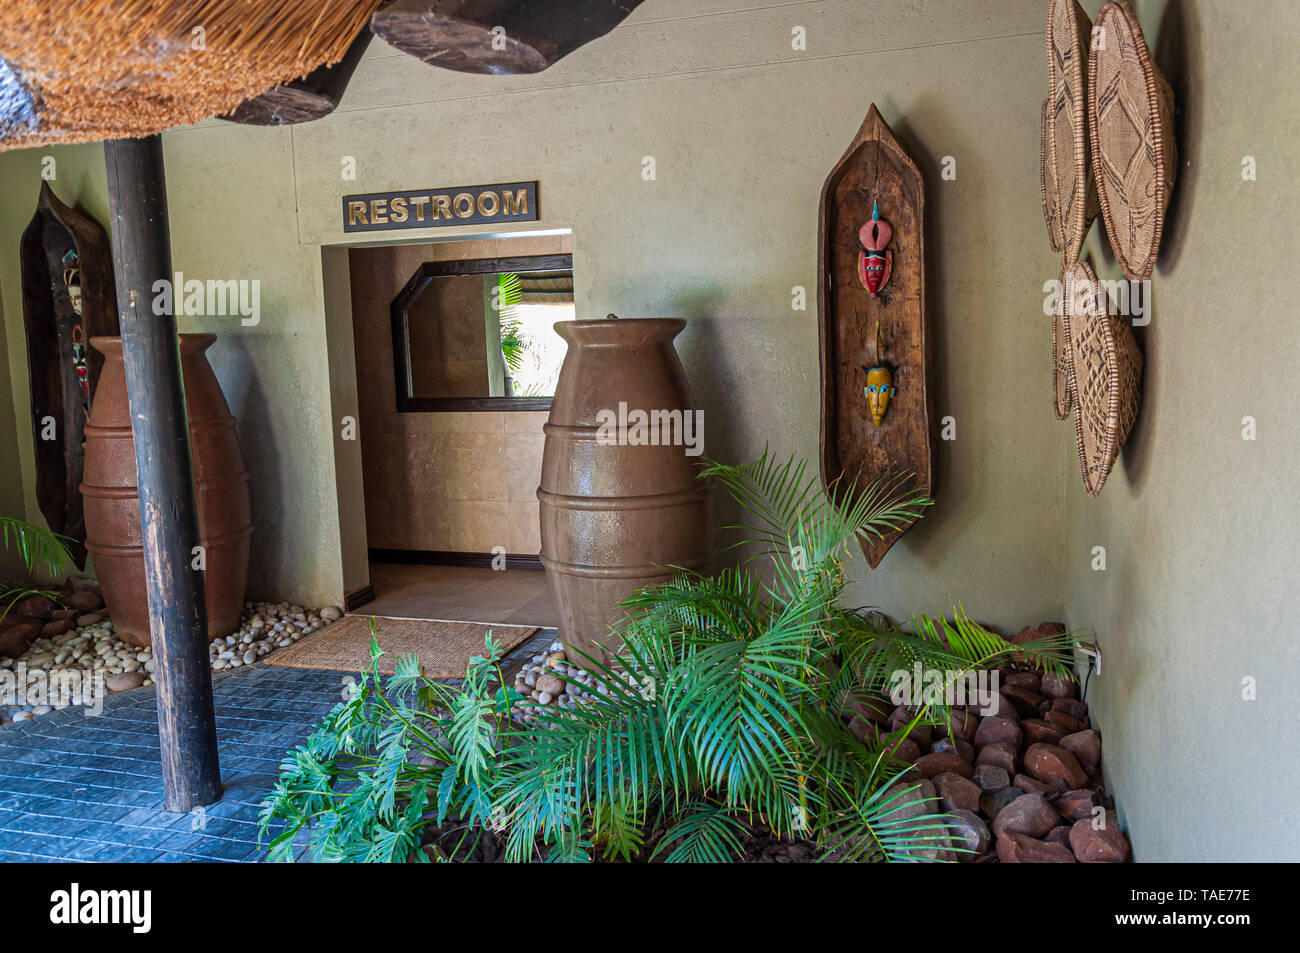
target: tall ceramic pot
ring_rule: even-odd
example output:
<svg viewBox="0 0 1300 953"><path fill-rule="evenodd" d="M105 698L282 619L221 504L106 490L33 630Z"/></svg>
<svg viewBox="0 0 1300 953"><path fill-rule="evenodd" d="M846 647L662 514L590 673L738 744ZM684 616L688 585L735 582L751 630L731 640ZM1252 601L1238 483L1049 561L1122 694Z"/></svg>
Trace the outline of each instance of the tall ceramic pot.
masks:
<svg viewBox="0 0 1300 953"><path fill-rule="evenodd" d="M711 513L708 487L697 478L700 445L685 446L685 437L703 437L684 371L672 342L686 324L680 319L610 320L560 322L555 327L568 345L547 424L540 488L541 559L559 614L561 640L597 658L622 646L609 628L626 615L619 604L638 588L670 579L665 565L706 571L712 547ZM638 411L661 423L682 420L681 441L646 440L649 428L637 429Z"/></svg>
<svg viewBox="0 0 1300 953"><path fill-rule="evenodd" d="M147 601L135 454L120 337L95 337L90 344L106 357L86 431L84 476L81 488L85 505L87 544L117 635L143 647L151 643ZM252 530L248 478L230 410L205 353L216 339L214 334L181 334L179 343L194 472L201 546L204 550L204 575L209 639L224 637L238 628L246 581Z"/></svg>

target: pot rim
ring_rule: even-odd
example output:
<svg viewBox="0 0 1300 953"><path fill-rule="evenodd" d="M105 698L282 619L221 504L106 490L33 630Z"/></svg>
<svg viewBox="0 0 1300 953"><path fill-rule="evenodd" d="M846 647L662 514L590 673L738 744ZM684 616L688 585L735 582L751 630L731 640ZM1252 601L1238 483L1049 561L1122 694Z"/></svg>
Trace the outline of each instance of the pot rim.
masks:
<svg viewBox="0 0 1300 953"><path fill-rule="evenodd" d="M211 332L187 332L178 334L179 343L183 350L203 352L218 339L218 335ZM112 336L92 336L89 342L92 348L106 355L113 352L120 352L122 348L122 338L119 334Z"/></svg>
<svg viewBox="0 0 1300 953"><path fill-rule="evenodd" d="M626 335L634 335L642 338L660 336L670 341L686 327L687 319L678 317L654 317L650 318L608 318L588 320L572 320L556 322L553 327L557 334L570 343L579 338L586 340L608 340L607 332L618 332L621 328Z"/></svg>

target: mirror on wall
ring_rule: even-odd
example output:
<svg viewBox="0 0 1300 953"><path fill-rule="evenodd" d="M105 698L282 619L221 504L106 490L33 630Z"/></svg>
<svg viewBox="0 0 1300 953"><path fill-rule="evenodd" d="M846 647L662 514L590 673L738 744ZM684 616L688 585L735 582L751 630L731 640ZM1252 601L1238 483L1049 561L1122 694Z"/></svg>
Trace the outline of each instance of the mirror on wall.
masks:
<svg viewBox="0 0 1300 953"><path fill-rule="evenodd" d="M564 254L456 261L426 262L420 265L391 305L398 412L485 410L549 410L566 345L553 328L555 322L574 319L572 255Z"/></svg>

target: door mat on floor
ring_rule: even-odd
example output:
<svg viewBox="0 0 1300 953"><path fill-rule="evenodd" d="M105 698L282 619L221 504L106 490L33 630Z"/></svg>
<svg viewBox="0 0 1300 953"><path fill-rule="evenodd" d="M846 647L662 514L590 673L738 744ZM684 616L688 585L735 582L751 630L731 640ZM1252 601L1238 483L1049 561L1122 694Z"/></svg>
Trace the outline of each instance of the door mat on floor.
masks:
<svg viewBox="0 0 1300 953"><path fill-rule="evenodd" d="M484 639L489 630L506 654L540 630L535 627L375 617L378 643L386 654L379 662L379 672L394 675L396 658L413 652L417 654L427 678L463 678L470 658L484 653ZM371 616L349 615L315 635L267 658L265 664L308 669L359 672L370 663Z"/></svg>

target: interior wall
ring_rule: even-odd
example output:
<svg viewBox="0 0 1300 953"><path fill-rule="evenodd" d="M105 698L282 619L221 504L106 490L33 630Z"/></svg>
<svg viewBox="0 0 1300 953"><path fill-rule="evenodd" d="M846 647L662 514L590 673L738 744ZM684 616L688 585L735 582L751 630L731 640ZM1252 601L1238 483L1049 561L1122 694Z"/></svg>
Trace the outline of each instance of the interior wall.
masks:
<svg viewBox="0 0 1300 953"><path fill-rule="evenodd" d="M1084 494L1077 461L1066 473L1065 622L1092 632L1103 650L1103 676L1093 679L1087 699L1106 736L1105 761L1138 861L1295 861L1300 855L1300 831L1286 822L1286 792L1300 782L1300 682L1294 620L1300 613L1300 594L1294 581L1300 506L1293 489L1300 456L1300 392L1296 386L1300 347L1293 302L1281 284L1295 271L1294 250L1300 242L1293 168L1300 127L1300 81L1294 38L1300 34L1300 6L1268 3L1266 15L1245 16L1242 5L1143 0L1135 6L1157 63L1170 80L1178 105L1179 172L1151 288L1155 303L1149 325L1135 330L1145 355L1141 411L1126 445L1099 498ZM1102 279L1121 278L1098 219L1086 251ZM1247 156L1256 163L1257 179L1242 178ZM1084 0L1083 7L1094 17L1101 0ZM1097 547L1104 548L1105 569L1097 569ZM1244 439L1251 417L1258 436Z"/></svg>
<svg viewBox="0 0 1300 953"><path fill-rule="evenodd" d="M916 157L927 178L938 415L954 417L957 439L939 444L939 502L871 574L860 559L850 566L852 600L883 605L891 614L948 611L960 601L971 614L1007 629L1060 616L1062 471L1070 458L1047 403L1052 385L1036 255L1044 241L1038 211L1038 115L1045 88L1040 3L1007 1L955 4L938 17L931 6L833 1L777 7L742 1L705 4L650 0L608 37L534 77L485 77L437 72L380 44L363 59L346 100L330 119L294 129L300 236L304 242L345 243L338 198L344 192L539 179L540 224L573 229L578 315L682 315L690 320L677 345L706 418L705 454L736 462L771 451L816 460L819 381L816 316L816 218L820 186L875 100ZM339 182L339 161L346 155L356 160L357 182ZM792 50L792 29L806 31L808 50ZM943 158L953 157L956 179L941 178Z"/></svg>
<svg viewBox="0 0 1300 953"><path fill-rule="evenodd" d="M106 182L102 145L82 145L0 154L0 515L13 516L41 526L46 525L36 500L31 405L23 312L19 247L21 235L34 214L42 183L45 179L60 200L103 224L108 221ZM0 545L0 579L17 575L22 567L19 559Z"/></svg>
<svg viewBox="0 0 1300 953"><path fill-rule="evenodd" d="M17 432L17 424L12 403L7 398L11 388L10 369L8 361L0 361L0 460L6 461L0 467L0 516L23 518L26 514ZM7 548L0 548L0 578L17 577L23 568L22 559ZM9 349L5 324L3 294L0 292L0 354L7 354Z"/></svg>
<svg viewBox="0 0 1300 953"><path fill-rule="evenodd" d="M349 251L352 295L351 302L361 431L359 445L364 479L365 533L370 548L489 554L498 546L510 554L535 555L541 547L537 493L547 412L398 413L396 409L390 304L422 262L571 253L571 236L561 235L354 248ZM479 353L483 353L482 287L473 303Z"/></svg>
<svg viewBox="0 0 1300 953"><path fill-rule="evenodd" d="M370 582L365 520L362 460L359 450L358 390L351 304L350 271L347 248L326 247L321 250L331 415L333 431L335 494L338 515L337 536L340 555L343 595L364 591ZM325 527L327 541L331 541L330 527ZM346 599L336 596L341 605Z"/></svg>

